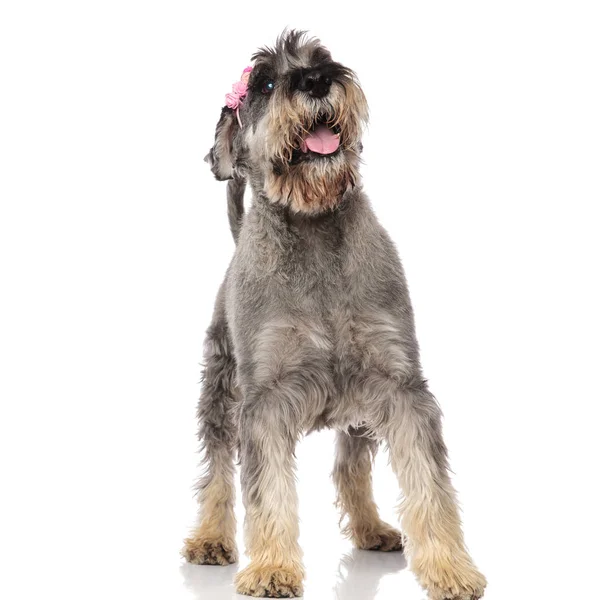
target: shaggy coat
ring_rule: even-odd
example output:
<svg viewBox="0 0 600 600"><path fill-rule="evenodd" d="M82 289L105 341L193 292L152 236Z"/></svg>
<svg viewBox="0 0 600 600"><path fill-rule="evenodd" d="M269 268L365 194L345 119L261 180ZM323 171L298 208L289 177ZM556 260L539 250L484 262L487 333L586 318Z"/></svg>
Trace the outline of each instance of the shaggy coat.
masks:
<svg viewBox="0 0 600 600"><path fill-rule="evenodd" d="M245 537L250 563L236 578L237 592L256 596L289 597L301 595L304 572L298 540L297 498L294 477L294 446L303 433L326 427L337 430L336 455L333 477L341 511L347 518L345 532L359 548L388 551L406 549L411 566L432 599L474 600L482 596L486 581L474 566L466 551L442 433L440 409L422 374L411 303L402 266L392 241L376 218L361 185L358 171L362 129L367 117L367 105L354 73L336 62L318 41L293 32L282 35L275 46L255 53L248 94L240 110L240 122L232 109L224 108L208 160L216 177L228 181L228 204L231 229L238 245L217 297L213 319L206 336L204 381L198 414L206 470L199 483L200 516L197 528L186 542L184 553L189 561L200 564L226 564L236 561L234 502L234 460L239 453L243 499L246 510ZM371 489L371 459L379 442L386 443L404 498L400 507L403 535L380 519ZM321 134L336 151L328 153L307 150ZM243 214L243 192L248 183L252 191L252 206Z"/></svg>

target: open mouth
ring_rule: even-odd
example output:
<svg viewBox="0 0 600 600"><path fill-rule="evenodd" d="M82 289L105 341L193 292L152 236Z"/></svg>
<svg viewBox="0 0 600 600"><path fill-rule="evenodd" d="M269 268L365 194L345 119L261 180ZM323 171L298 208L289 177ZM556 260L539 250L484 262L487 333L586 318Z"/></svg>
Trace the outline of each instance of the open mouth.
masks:
<svg viewBox="0 0 600 600"><path fill-rule="evenodd" d="M341 129L329 115L324 114L320 114L306 132L303 136L298 149L294 151L293 155L292 162L299 162L304 159L316 158L320 156L330 156L334 154L339 150Z"/></svg>

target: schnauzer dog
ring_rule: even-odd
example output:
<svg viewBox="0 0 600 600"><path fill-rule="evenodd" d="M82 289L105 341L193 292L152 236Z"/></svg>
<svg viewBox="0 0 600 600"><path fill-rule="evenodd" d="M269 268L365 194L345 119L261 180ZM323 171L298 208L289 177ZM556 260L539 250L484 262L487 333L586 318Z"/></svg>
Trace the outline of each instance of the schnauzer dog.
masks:
<svg viewBox="0 0 600 600"><path fill-rule="evenodd" d="M300 597L304 573L299 543L294 447L301 434L329 426L337 431L334 478L340 510L348 518L345 532L358 548L385 551L405 549L412 569L432 600L474 600L481 597L487 582L474 565L465 547L442 431L440 409L422 374L407 283L394 244L377 220L359 181L361 132L368 115L366 100L354 72L334 60L319 41L294 31L284 33L273 48L261 48L226 99L207 160L217 180L227 180L228 216L237 248L218 294L205 345L203 388L198 408L199 432L206 469L199 483L199 522L182 551L190 563L227 565L236 561L234 502L234 460L239 456L245 517L245 541L250 564L236 576L237 592L251 596ZM380 441L388 447L392 466L403 492L400 514L404 535L380 519L371 488L372 456ZM243 196L247 182L253 191L253 204L244 215Z"/></svg>

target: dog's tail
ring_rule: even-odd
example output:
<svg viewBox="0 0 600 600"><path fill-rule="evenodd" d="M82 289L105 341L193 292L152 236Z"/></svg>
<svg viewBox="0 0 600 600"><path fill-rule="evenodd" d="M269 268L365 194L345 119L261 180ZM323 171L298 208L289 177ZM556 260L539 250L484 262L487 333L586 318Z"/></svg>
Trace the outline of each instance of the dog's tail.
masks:
<svg viewBox="0 0 600 600"><path fill-rule="evenodd" d="M239 232L242 224L244 212L244 194L246 186L246 178L234 177L227 182L227 204L228 216L231 232L236 245L239 237Z"/></svg>

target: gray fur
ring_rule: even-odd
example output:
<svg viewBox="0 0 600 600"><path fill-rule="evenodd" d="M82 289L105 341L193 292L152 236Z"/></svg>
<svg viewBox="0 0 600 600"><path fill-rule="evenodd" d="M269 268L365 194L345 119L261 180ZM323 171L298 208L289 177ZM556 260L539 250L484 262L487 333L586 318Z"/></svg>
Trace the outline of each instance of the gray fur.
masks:
<svg viewBox="0 0 600 600"><path fill-rule="evenodd" d="M209 467L218 460L222 460L223 456L232 458L237 440L233 415L235 403L235 361L233 357L230 338L224 313L223 288L218 293L213 321L207 332L204 344L205 368L203 374L202 392L198 406L199 438L202 444L202 451ZM202 488L202 480L198 486ZM209 472L206 478L210 478Z"/></svg>
<svg viewBox="0 0 600 600"><path fill-rule="evenodd" d="M276 484L271 475L278 465L287 465L277 476L293 487L293 453L296 440L305 432L325 427L355 434L357 428L373 440L388 443L394 467L403 485L402 468L413 475L423 473L423 485L434 497L438 489L445 490L440 503L453 515L457 513L449 480L446 448L442 438L441 411L423 376L407 283L395 246L377 219L359 181L352 181L333 205L329 202L323 210L304 211L266 194L266 178L278 169L293 170L268 153L263 135L270 118L268 98L258 97L253 86L241 110L243 129L225 108L218 126L216 142L208 157L217 179L229 178L228 195L230 222L237 247L216 302L214 317L207 338L204 386L199 408L200 432L209 474L233 461L232 448L238 442L245 507L265 516L270 510L267 496ZM274 49L260 51L254 59L271 71L281 86L288 85L294 69L305 69L331 60L329 53L318 43L293 32L281 38ZM479 598L484 587L467 559L461 572L449 574L458 592L442 581L417 572L433 598ZM424 511L426 534L462 554L460 527L448 533L442 524L427 522L429 512ZM344 152L334 158L317 158L314 168L327 168L325 161L351 161L361 139L345 140ZM413 530L415 562L424 561L431 570L418 528L405 523L409 538ZM405 520L427 501L411 491L408 480ZM242 221L244 181L251 185L253 201ZM355 453L346 451L337 462L352 461ZM274 533L283 518L273 514ZM272 448L284 457L275 465ZM343 85L353 85L351 74ZM321 106L312 100L315 112Z"/></svg>
<svg viewBox="0 0 600 600"><path fill-rule="evenodd" d="M234 177L228 181L227 188L228 217L231 231L235 242L237 243L240 229L242 224L244 208L243 204L246 185L246 180L239 177Z"/></svg>

